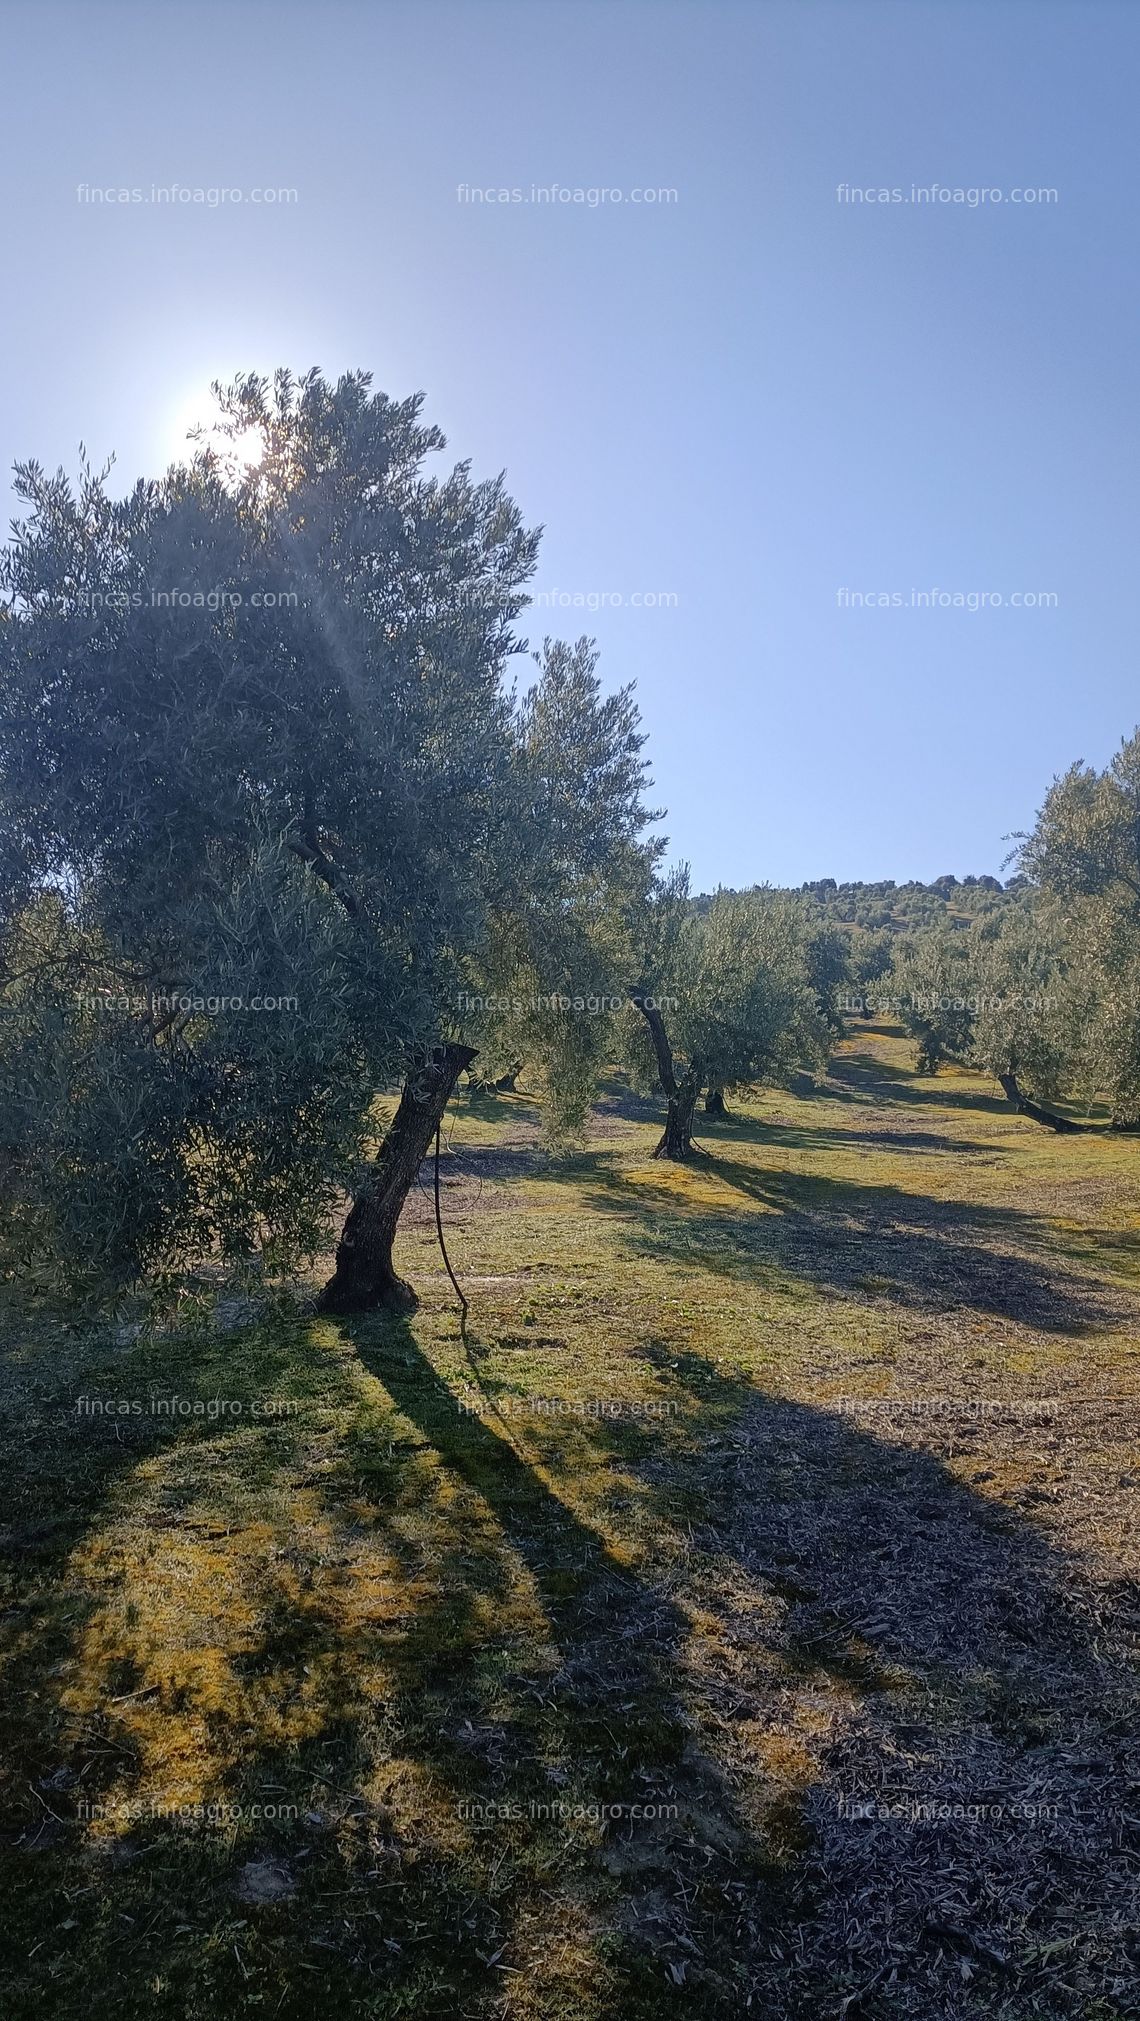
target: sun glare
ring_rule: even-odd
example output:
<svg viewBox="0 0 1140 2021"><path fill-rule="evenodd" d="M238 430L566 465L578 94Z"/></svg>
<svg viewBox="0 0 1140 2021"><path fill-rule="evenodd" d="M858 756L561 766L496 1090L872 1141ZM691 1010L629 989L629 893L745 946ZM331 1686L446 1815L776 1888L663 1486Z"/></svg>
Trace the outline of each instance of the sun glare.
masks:
<svg viewBox="0 0 1140 2021"><path fill-rule="evenodd" d="M174 414L163 439L163 462L186 462L206 446L213 449L218 456L233 459L239 470L260 463L265 450L261 429L251 426L230 439L222 430L221 419L215 402L199 393L184 401ZM193 432L199 428L203 432L195 438Z"/></svg>

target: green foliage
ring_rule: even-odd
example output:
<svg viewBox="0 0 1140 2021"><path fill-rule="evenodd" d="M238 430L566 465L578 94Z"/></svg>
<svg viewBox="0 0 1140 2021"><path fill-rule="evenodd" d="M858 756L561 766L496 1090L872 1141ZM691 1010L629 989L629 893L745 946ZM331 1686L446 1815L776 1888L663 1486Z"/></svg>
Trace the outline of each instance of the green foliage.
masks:
<svg viewBox="0 0 1140 2021"><path fill-rule="evenodd" d="M1032 833L1024 839L1020 857L1022 869L1039 884L1066 899L1087 898L1106 900L1133 918L1140 917L1140 729L1124 742L1110 765L1102 774L1079 762L1051 786Z"/></svg>
<svg viewBox="0 0 1140 2021"><path fill-rule="evenodd" d="M1022 867L1063 912L1073 974L1080 976L1083 1026L1082 1093L1104 1092L1110 1103L1115 1124L1133 1126L1140 1117L1140 730L1127 739L1103 774L1079 763L1053 785L1021 853Z"/></svg>
<svg viewBox="0 0 1140 2021"><path fill-rule="evenodd" d="M476 485L463 464L441 481L423 473L444 438L419 420L420 399L392 403L357 372L336 383L282 373L217 389L232 434L258 429L265 454L247 469L209 451L117 502L88 468L77 489L29 463L17 475L26 513L0 563L9 600L0 630L0 931L11 954L0 1043L0 1134L23 1241L90 1285L113 1286L206 1249L288 1255L315 1241L335 1190L360 1166L374 1092L464 1022L460 996L504 981L544 995L574 972L575 994L613 960L615 893L644 890L655 851L641 843L642 740L629 691L602 698L589 647L546 646L534 687L518 704L505 681L537 546L499 480ZM474 1021L491 1054L522 1041L539 1063L556 1128L582 1116L599 1041L586 1020L548 1019L519 1033L494 1012ZM27 937L47 939L46 959L24 960ZM285 999L286 1009L257 1013L253 999Z"/></svg>
<svg viewBox="0 0 1140 2021"><path fill-rule="evenodd" d="M857 928L850 934L848 959L851 981L856 989L875 983L887 973L892 965L894 946L893 936L887 929L871 930Z"/></svg>
<svg viewBox="0 0 1140 2021"><path fill-rule="evenodd" d="M686 877L681 871L659 886L643 920L639 989L658 1001L672 1047L697 1072L699 1083L729 1089L785 1080L800 1067L825 1065L829 1040L828 1022L820 1010L809 957L809 940L802 906L785 895L759 889L748 893L718 892L703 912L688 905ZM636 1024L630 1053L643 1081L649 1075L651 1054Z"/></svg>
<svg viewBox="0 0 1140 2021"><path fill-rule="evenodd" d="M817 1009L833 1032L843 1029L840 1002L842 992L853 982L851 940L838 927L827 925L816 927L807 934L804 947L809 977L815 994Z"/></svg>
<svg viewBox="0 0 1140 2021"><path fill-rule="evenodd" d="M682 1000L680 1028L689 1053L700 1052L709 1079L726 1088L787 1080L799 1067L824 1067L828 1050L828 1019L819 1001L829 956L806 932L801 908L777 894L756 893L745 896L718 893L702 926L691 928L698 940L692 952L688 1000Z"/></svg>
<svg viewBox="0 0 1140 2021"><path fill-rule="evenodd" d="M205 1253L237 1258L259 1249L284 1262L317 1247L335 1194L361 1156L372 1092L395 1061L375 1044L369 1022L370 975L361 975L349 923L324 895L302 884L295 865L267 842L240 880L203 898L200 931L186 937L182 973L157 977L127 960L56 894L41 896L14 921L8 939L0 1038L9 1253L25 1270L57 1264L77 1289L98 1297L153 1267L173 1271Z"/></svg>
<svg viewBox="0 0 1140 2021"><path fill-rule="evenodd" d="M1042 1102L1055 1102L1087 1084L1086 1004L1079 973L1067 952L1063 921L1056 908L1038 898L1026 898L976 922L965 934L946 927L926 932L902 949L888 980L891 1006L915 1040L918 1071L933 1074L946 1059L970 1064L997 1077L1014 1075L1025 1094Z"/></svg>
<svg viewBox="0 0 1140 2021"><path fill-rule="evenodd" d="M933 1075L945 1058L962 1059L968 1054L977 999L976 984L971 976L968 951L961 935L946 926L930 928L901 945L881 997L915 1041L917 1071ZM868 1005L878 1000L868 993Z"/></svg>
<svg viewBox="0 0 1140 2021"><path fill-rule="evenodd" d="M1013 906L995 922L985 922L973 932L966 962L976 965L979 987L969 1053L972 1063L998 1076L1014 1074L1028 1094L1049 1104L1072 1093L1083 1078L1084 1004L1078 976L1067 953L1062 919L1051 905L1038 902Z"/></svg>
<svg viewBox="0 0 1140 2021"><path fill-rule="evenodd" d="M654 817L641 803L645 776L639 716L628 688L603 697L596 672L597 655L588 639L571 645L547 640L537 658L539 677L517 706L512 783L516 809L504 850L508 886L467 966L468 984L459 1001L457 1029L480 1050L480 1073L492 1080L525 1061L528 1089L540 1096L547 1133L557 1141L580 1131L602 1067L621 1048L616 1033L625 1009L629 914L644 905L662 843L641 840L640 831Z"/></svg>

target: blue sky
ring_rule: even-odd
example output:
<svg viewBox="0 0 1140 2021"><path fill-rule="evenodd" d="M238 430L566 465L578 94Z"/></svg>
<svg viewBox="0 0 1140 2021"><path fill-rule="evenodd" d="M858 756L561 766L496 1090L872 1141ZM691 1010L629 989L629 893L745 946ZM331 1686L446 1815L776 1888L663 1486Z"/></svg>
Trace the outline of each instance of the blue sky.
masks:
<svg viewBox="0 0 1140 2021"><path fill-rule="evenodd" d="M673 853L691 860L695 885L999 871L1009 832L1028 824L1052 776L1078 757L1102 764L1139 719L1130 592L1137 540L1137 120L1140 8L1128 0L819 0L730 5L711 0L389 0L389 4L9 2L0 11L7 83L3 135L7 277L0 431L2 455L74 467L80 438L126 480L162 467L213 378L244 368L366 367L395 396L421 387L455 457L507 478L527 517L547 527L530 636L594 634L608 683L636 679ZM172 185L244 191L243 203L80 202L76 188ZM551 186L622 192L597 204L464 202L457 191ZM856 201L847 190L999 190L1001 200ZM295 189L295 203L255 204L253 190ZM913 590L965 601L908 603Z"/></svg>

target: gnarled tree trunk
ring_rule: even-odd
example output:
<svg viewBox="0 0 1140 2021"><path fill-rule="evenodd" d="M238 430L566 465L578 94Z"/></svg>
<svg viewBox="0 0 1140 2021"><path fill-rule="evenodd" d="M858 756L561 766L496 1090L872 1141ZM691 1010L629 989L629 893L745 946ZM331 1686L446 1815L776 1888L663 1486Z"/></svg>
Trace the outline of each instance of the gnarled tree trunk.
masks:
<svg viewBox="0 0 1140 2021"><path fill-rule="evenodd" d="M700 1090L700 1074L691 1068L675 1085L673 1092L669 1094L665 1129L653 1155L679 1161L688 1160L693 1155L692 1134L693 1113Z"/></svg>
<svg viewBox="0 0 1140 2021"><path fill-rule="evenodd" d="M1015 1071L1011 1070L1006 1073L998 1073L997 1078L1007 1098L1019 1112L1059 1133L1075 1133L1081 1131L1084 1126L1044 1108L1023 1095L1020 1089Z"/></svg>
<svg viewBox="0 0 1140 2021"><path fill-rule="evenodd" d="M477 1055L472 1047L448 1043L437 1048L405 1082L397 1112L381 1146L373 1171L348 1215L337 1250L335 1272L318 1299L319 1312L346 1314L382 1309L409 1309L417 1303L413 1288L396 1275L391 1257L401 1210L433 1138L459 1074Z"/></svg>
<svg viewBox="0 0 1140 2021"><path fill-rule="evenodd" d="M667 1115L664 1133L653 1155L683 1162L693 1155L691 1134L694 1109L703 1081L703 1064L695 1058L678 1082L671 1048L660 1012L654 1004L640 992L630 991L630 998L645 1018L650 1030L660 1079L667 1099Z"/></svg>

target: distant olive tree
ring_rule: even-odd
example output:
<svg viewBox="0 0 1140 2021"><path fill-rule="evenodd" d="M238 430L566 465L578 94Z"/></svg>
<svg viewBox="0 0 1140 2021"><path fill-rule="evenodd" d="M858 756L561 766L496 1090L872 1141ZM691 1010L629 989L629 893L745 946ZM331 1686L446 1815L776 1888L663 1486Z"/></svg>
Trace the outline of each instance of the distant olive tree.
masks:
<svg viewBox="0 0 1140 2021"><path fill-rule="evenodd" d="M694 914L687 903L687 882L683 871L659 886L646 912L639 979L629 992L632 1005L640 1015L667 1106L665 1127L655 1155L675 1160L691 1157L694 1109L703 1087L718 1093L785 1079L800 1066L825 1064L830 1030L820 1011L810 969L804 913L797 901L763 891L716 894L704 914ZM630 1034L633 1060L645 1067L645 1036L638 1042L635 1030Z"/></svg>
<svg viewBox="0 0 1140 2021"><path fill-rule="evenodd" d="M896 1012L916 1043L916 1070L933 1075L946 1060L971 1065L994 1076L1009 1101L1019 1111L1060 1131L1077 1127L1050 1105L1073 1097L1087 1080L1087 1024L1082 980L1068 950L1063 920L1055 907L1029 895L1017 903L977 918L966 931L945 924L920 935L902 949L888 980Z"/></svg>

